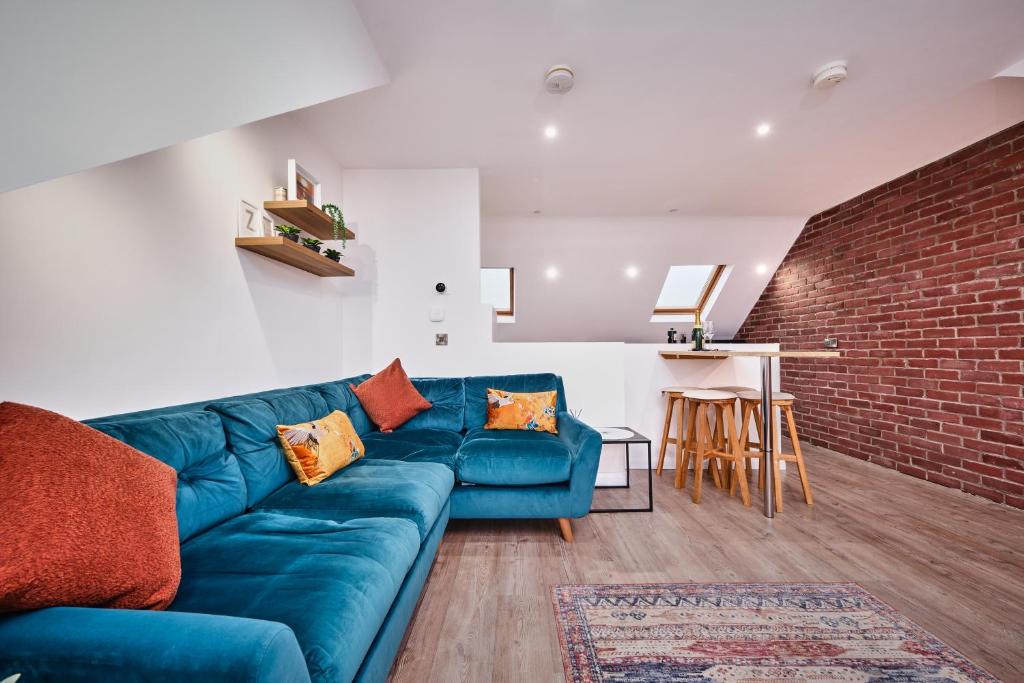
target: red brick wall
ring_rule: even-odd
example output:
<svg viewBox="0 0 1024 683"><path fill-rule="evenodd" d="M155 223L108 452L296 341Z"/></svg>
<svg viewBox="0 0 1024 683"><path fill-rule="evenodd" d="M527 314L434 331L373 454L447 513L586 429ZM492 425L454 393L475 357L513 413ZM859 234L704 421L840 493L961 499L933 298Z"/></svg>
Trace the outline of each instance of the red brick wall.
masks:
<svg viewBox="0 0 1024 683"><path fill-rule="evenodd" d="M1017 507L1024 507L1024 214L1024 122L811 218L736 336L739 340L781 342L784 348L819 349L825 336L839 337L843 357L837 361L782 361L782 387L795 394L800 438L920 478Z"/></svg>

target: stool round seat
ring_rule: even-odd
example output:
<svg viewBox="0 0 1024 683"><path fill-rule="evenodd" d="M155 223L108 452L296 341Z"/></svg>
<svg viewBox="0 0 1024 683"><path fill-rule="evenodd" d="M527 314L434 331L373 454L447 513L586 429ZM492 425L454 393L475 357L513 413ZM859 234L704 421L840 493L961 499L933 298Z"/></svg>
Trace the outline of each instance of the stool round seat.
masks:
<svg viewBox="0 0 1024 683"><path fill-rule="evenodd" d="M714 401L735 400L737 396L734 392L705 389L691 389L683 392L684 398L692 400L709 401Z"/></svg>
<svg viewBox="0 0 1024 683"><path fill-rule="evenodd" d="M661 389L661 394L674 393L683 393L687 391L699 389L699 387L687 386L669 386Z"/></svg>
<svg viewBox="0 0 1024 683"><path fill-rule="evenodd" d="M761 391L750 390L748 391L743 391L736 393L741 400L752 400L761 401ZM787 392L778 391L772 393L772 401L794 401L796 397L792 394Z"/></svg>
<svg viewBox="0 0 1024 683"><path fill-rule="evenodd" d="M721 386L709 387L709 389L714 390L732 392L738 394L741 392L757 391L754 387L736 385L734 386Z"/></svg>

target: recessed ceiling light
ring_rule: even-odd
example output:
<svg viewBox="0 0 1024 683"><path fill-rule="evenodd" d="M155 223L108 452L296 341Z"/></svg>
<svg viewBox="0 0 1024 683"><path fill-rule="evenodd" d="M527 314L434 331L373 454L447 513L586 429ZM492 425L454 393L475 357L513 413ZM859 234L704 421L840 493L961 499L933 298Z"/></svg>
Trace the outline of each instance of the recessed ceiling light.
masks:
<svg viewBox="0 0 1024 683"><path fill-rule="evenodd" d="M546 269L545 274L546 278L550 280L554 280L558 278L559 272L557 268L553 266L551 266Z"/></svg>
<svg viewBox="0 0 1024 683"><path fill-rule="evenodd" d="M556 126L552 125L547 125L544 130L544 137L550 140L555 139L558 135L558 130Z"/></svg>
<svg viewBox="0 0 1024 683"><path fill-rule="evenodd" d="M626 268L625 271L626 276L631 279L635 279L639 274L639 269L635 266L631 265Z"/></svg>
<svg viewBox="0 0 1024 683"><path fill-rule="evenodd" d="M756 127L756 134L760 137L765 137L771 133L772 127L770 123L765 122L760 124Z"/></svg>
<svg viewBox="0 0 1024 683"><path fill-rule="evenodd" d="M768 269L767 265L764 264L760 264L756 266L756 272L759 274L764 274L766 273Z"/></svg>
<svg viewBox="0 0 1024 683"><path fill-rule="evenodd" d="M536 209L531 212L536 215L538 214L541 214L541 210L538 210Z"/></svg>

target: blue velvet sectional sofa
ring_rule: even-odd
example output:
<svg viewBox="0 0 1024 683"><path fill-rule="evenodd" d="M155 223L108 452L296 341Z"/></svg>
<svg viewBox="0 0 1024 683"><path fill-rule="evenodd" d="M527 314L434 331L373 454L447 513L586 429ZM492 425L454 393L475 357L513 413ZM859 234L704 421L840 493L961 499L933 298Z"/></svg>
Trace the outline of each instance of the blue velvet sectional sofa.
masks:
<svg viewBox="0 0 1024 683"><path fill-rule="evenodd" d="M166 612L60 607L0 617L0 679L20 671L23 683L38 681L384 681L401 643L449 518L564 518L584 517L590 507L601 447L600 435L567 413L561 378L548 374L412 380L433 406L390 434L377 431L348 387L367 376L91 420L87 424L162 460L178 470L177 510L183 575L176 599ZM339 409L348 413L366 445L366 456L313 488L298 484L277 443L276 425L309 421ZM484 431L487 387L513 391L558 391L558 433Z"/></svg>

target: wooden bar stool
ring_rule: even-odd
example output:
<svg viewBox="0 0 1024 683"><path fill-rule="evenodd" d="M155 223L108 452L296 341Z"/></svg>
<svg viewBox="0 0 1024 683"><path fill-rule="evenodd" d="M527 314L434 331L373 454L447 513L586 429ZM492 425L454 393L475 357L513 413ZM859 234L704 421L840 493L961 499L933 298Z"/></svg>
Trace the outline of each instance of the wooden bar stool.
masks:
<svg viewBox="0 0 1024 683"><path fill-rule="evenodd" d="M783 511L780 467L779 462L795 462L796 464L806 504L813 505L813 499L797 433L793 409L795 395L785 392L772 392L772 407L780 409L787 422L794 453L783 453L781 445L781 435L776 431L774 451L774 493L776 508L779 512ZM759 391L738 392L742 414L742 437L743 458L745 462L757 458L759 462L758 488L763 491L765 466L761 450L764 437L764 432L760 410L761 395ZM755 442L750 440L749 431L752 419L759 440Z"/></svg>
<svg viewBox="0 0 1024 683"><path fill-rule="evenodd" d="M674 441L676 450L676 462L682 457L685 433L684 426L686 403L684 391L693 389L697 387L677 386L670 386L662 389L661 394L667 398L666 411L656 473L661 476L664 466L667 445L670 441ZM677 403L679 410L675 436L670 434L673 414Z"/></svg>
<svg viewBox="0 0 1024 683"><path fill-rule="evenodd" d="M675 488L680 489L685 487L691 450L689 446L693 444L694 478L693 503L700 503L704 461L707 460L716 486L722 487L717 467L719 463L726 465L726 473L734 466L738 472L734 482L738 479L741 496L744 506L750 506L750 497L744 470L746 464L736 427L734 407L737 395L730 392L707 390L688 390L683 392L690 409L688 421L687 440L682 459L676 458ZM719 441L710 423L711 411L720 416L717 420L724 436Z"/></svg>
<svg viewBox="0 0 1024 683"><path fill-rule="evenodd" d="M739 409L738 396L739 392L747 392L756 391L754 388L740 385L729 385L727 386L721 386L709 387L710 390L729 392L737 395L737 401L734 405L735 414L740 415ZM722 410L719 406L716 410L715 433L715 438L716 446L724 447L724 433L722 428L723 420ZM725 473L727 477L731 477L731 470Z"/></svg>

